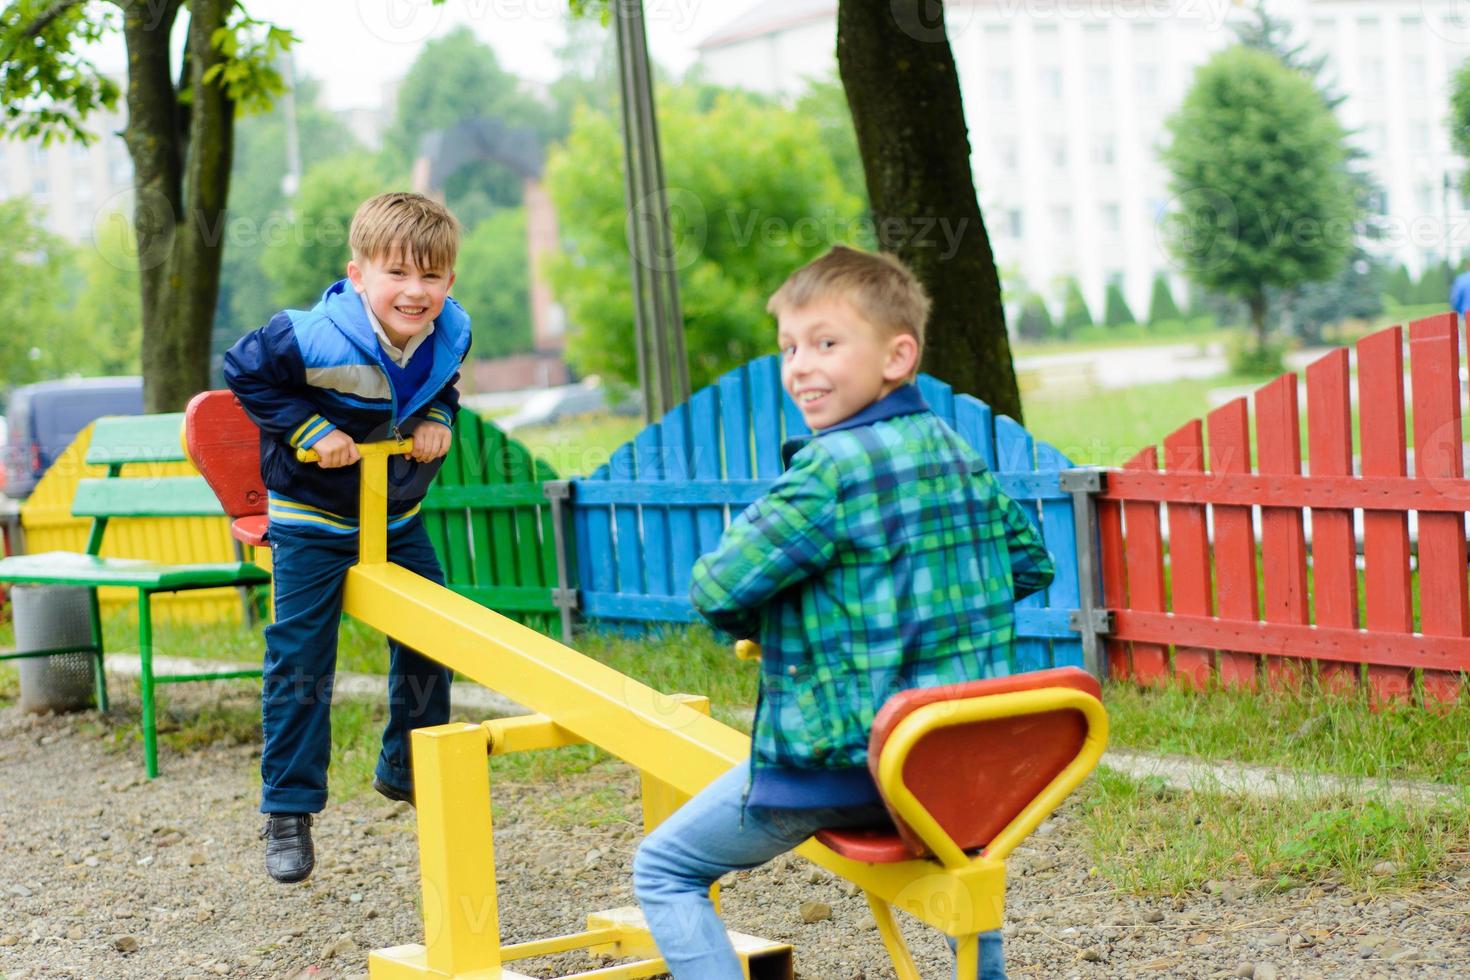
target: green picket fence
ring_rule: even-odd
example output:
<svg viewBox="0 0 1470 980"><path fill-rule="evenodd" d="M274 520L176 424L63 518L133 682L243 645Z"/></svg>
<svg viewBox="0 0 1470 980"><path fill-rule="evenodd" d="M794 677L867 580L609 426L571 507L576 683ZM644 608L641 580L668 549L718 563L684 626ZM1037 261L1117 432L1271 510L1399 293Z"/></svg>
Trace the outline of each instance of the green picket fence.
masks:
<svg viewBox="0 0 1470 980"><path fill-rule="evenodd" d="M560 611L556 603L558 578L553 506L542 485L558 478L554 470L492 424L465 410L457 416L453 445L423 505L424 520L432 542L444 568L448 586L458 593L548 635L558 635L561 629Z"/></svg>

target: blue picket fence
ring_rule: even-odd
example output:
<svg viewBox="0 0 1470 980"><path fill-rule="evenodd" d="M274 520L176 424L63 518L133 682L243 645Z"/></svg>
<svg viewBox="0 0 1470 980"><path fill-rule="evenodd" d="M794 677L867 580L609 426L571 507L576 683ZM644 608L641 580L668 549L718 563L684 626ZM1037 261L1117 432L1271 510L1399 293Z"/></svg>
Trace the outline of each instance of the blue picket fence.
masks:
<svg viewBox="0 0 1470 980"><path fill-rule="evenodd" d="M778 359L772 354L735 369L639 433L590 476L572 481L571 503L581 615L591 620L617 626L698 620L689 600L692 568L698 556L714 548L728 522L763 492L782 471L782 441L810 433L780 384ZM1080 637L1071 627L1071 613L1080 607L1076 534L1071 497L1061 489L1059 473L1073 466L1064 455L970 395L955 395L949 385L923 374L918 383L927 401L988 463L1006 493L1022 504L1040 530L1058 568L1051 588L1018 603L1016 654L1020 671L1084 664Z"/></svg>

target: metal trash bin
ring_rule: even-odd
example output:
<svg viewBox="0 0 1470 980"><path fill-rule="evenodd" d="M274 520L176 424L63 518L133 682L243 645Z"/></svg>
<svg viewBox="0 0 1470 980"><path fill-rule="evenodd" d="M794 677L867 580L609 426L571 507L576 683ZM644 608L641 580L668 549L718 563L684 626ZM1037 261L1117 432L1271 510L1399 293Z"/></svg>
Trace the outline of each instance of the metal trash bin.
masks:
<svg viewBox="0 0 1470 980"><path fill-rule="evenodd" d="M90 589L86 587L43 585L16 585L11 590L16 652L88 645L92 641L90 619ZM93 654L71 653L51 656L20 659L18 663L21 710L34 713L74 711L92 707L95 697Z"/></svg>

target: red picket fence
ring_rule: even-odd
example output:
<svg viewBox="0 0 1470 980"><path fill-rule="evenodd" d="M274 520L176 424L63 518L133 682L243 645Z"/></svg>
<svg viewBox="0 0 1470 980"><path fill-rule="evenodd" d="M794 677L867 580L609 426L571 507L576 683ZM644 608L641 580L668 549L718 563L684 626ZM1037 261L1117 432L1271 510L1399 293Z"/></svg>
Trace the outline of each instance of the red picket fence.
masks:
<svg viewBox="0 0 1470 980"><path fill-rule="evenodd" d="M1359 457L1355 463L1349 350L1339 348L1306 368L1307 469L1304 473L1296 374L1286 374L1254 392L1255 466L1246 399L1240 397L1166 437L1162 470L1155 446L1144 449L1119 470L1108 471L1098 507L1104 601L1115 617L1106 652L1111 676L1153 685L1171 678L1192 686L1291 686L1309 672L1341 690L1366 682L1376 700L1458 701L1470 664L1470 608L1467 604L1466 510L1470 510L1470 481L1464 479L1459 334L1454 313L1414 322L1408 331L1413 453L1407 454L1402 327L1377 332L1356 344Z"/></svg>

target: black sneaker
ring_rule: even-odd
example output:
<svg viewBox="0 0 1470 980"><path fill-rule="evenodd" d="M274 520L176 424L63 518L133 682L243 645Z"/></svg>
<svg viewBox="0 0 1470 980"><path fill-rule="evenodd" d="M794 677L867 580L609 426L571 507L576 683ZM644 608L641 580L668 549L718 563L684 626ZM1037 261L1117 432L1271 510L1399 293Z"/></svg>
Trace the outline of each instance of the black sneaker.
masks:
<svg viewBox="0 0 1470 980"><path fill-rule="evenodd" d="M268 814L266 824L259 836L267 841L265 864L269 875L278 882L293 883L307 879L314 867L314 848L311 834L312 814Z"/></svg>
<svg viewBox="0 0 1470 980"><path fill-rule="evenodd" d="M375 776L372 785L377 792L390 800L407 803L411 806L415 805L414 791L410 789L401 789L387 783Z"/></svg>

